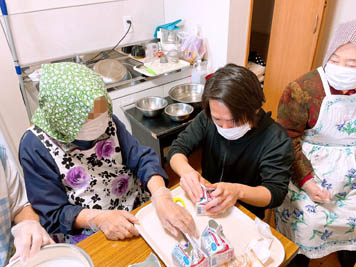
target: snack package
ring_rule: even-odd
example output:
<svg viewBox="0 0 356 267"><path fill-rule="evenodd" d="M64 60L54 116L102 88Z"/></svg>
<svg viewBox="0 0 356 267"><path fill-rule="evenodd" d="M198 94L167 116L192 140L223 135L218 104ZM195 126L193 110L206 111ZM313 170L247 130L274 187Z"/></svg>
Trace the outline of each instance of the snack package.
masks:
<svg viewBox="0 0 356 267"><path fill-rule="evenodd" d="M175 267L208 267L209 265L209 260L205 253L198 247L193 248L192 243L188 242L184 244L178 243L176 244L172 252L172 259Z"/></svg>
<svg viewBox="0 0 356 267"><path fill-rule="evenodd" d="M234 249L225 237L223 233L222 226L218 224L215 220L211 219L208 223L208 225L203 232L201 236L201 248L205 254L209 257L210 266L218 266L230 261L234 258Z"/></svg>
<svg viewBox="0 0 356 267"><path fill-rule="evenodd" d="M205 205L210 201L212 200L211 193L211 192L215 190L211 188L206 188L205 186L201 184L202 189L203 191L203 195L199 202L196 203L196 207L197 215L207 215L206 208L205 210Z"/></svg>

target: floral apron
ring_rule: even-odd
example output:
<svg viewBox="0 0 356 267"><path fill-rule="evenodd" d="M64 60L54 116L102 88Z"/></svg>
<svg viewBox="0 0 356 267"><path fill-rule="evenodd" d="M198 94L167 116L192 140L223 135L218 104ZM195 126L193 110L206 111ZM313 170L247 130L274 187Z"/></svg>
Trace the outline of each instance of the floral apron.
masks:
<svg viewBox="0 0 356 267"><path fill-rule="evenodd" d="M275 213L277 229L300 247L299 253L303 254L310 258L319 258L338 250L356 250L356 236L354 232L356 221L356 106L356 95L332 95L323 70L318 68L326 95L322 103L318 120L313 129L305 130L301 144L303 153L310 161L313 167L314 173L313 181L321 188L329 190L331 194L331 199L329 203L317 203L312 201L305 191L290 182L287 196L281 206L277 208Z"/></svg>
<svg viewBox="0 0 356 267"><path fill-rule="evenodd" d="M64 186L69 202L74 205L78 205L88 209L119 210L131 211L145 202L149 199L149 193L144 190L140 180L134 176L130 169L123 165L120 145L116 135L117 131L114 123L111 119L104 135L105 139L97 141L95 145L91 148L86 150L80 150L79 148L61 144L47 135L40 129L34 125L30 129L41 141L50 153L57 165L60 172L60 177L61 181ZM75 243L79 241L92 233L91 231L84 231L82 235L76 237L70 236L65 236L66 242ZM63 241L59 234L53 238L60 238L56 241Z"/></svg>

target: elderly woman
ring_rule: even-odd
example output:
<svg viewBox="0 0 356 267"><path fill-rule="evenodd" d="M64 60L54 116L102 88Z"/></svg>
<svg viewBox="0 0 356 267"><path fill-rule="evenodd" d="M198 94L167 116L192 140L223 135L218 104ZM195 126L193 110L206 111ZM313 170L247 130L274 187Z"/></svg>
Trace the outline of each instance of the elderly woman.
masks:
<svg viewBox="0 0 356 267"><path fill-rule="evenodd" d="M139 221L129 212L151 198L148 189L152 194L157 213L162 223L172 234L177 235L178 230L194 234L195 224L188 212L173 202L169 190L164 187L167 176L161 167L153 149L140 145L136 139L128 133L124 126L112 112L112 105L104 84L100 76L83 65L71 63L42 64L42 74L40 82L39 107L32 118L33 126L28 129L21 141L19 155L24 174L29 201L40 216L41 223L50 234L63 233L69 242L75 243L95 231L102 230L106 237L113 240L129 238L138 234L134 224Z"/></svg>
<svg viewBox="0 0 356 267"><path fill-rule="evenodd" d="M289 170L294 158L291 140L283 128L279 125L261 108L264 101L264 96L259 82L255 74L243 67L228 63L225 67L219 69L206 83L202 99L204 109L178 137L173 143L168 154L168 159L173 170L181 177L180 182L182 187L194 203L200 200L202 191L200 183L204 183L204 178L214 184L205 186L216 189L211 195L215 199L206 205L207 212L214 215L219 214L239 202L262 219L265 209L277 207L282 203L287 191L290 175ZM202 147L202 176L189 164L188 157L198 147Z"/></svg>
<svg viewBox="0 0 356 267"><path fill-rule="evenodd" d="M295 261L297 266L307 266L310 258L319 258L336 251L340 251L339 256L342 266L353 266L356 258L356 238L354 233L356 222L356 165L355 161L356 151L356 19L339 27L324 60L323 66L307 74L288 85L284 92L280 101L278 113L278 120L287 130L293 141L296 158L292 168L292 182L289 186L289 192L283 205L276 210L277 228L300 247L299 254Z"/></svg>

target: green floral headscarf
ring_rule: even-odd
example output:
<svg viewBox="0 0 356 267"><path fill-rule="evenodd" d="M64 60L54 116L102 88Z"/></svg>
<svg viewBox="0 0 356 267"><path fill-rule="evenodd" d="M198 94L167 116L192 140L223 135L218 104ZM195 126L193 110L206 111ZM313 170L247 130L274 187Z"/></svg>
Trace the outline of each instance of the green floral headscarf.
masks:
<svg viewBox="0 0 356 267"><path fill-rule="evenodd" d="M112 103L110 98L107 93L105 85L100 75L83 65L79 64L66 62L64 63L46 64L42 65L42 73L40 81L39 106L32 118L32 122L39 127L51 137L60 142L69 143L74 141L83 124L88 119L88 114L92 111L94 104L94 100L102 96L106 98L108 102L108 112L111 117L112 113Z"/></svg>

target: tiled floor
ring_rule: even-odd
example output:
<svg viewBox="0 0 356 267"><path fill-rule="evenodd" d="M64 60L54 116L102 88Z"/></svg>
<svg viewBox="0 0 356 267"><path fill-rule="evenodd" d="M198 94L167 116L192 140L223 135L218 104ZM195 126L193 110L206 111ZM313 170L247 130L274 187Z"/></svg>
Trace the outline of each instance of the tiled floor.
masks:
<svg viewBox="0 0 356 267"><path fill-rule="evenodd" d="M336 252L331 254L321 259L311 260L309 267L341 267L341 266L338 260ZM201 152L197 151L190 156L189 161L193 167L197 170L201 170L200 166L201 156ZM170 178L169 186L171 187L179 182L179 178L173 171L168 164L165 164L165 169ZM273 227L273 218L270 219L270 225L271 223Z"/></svg>

